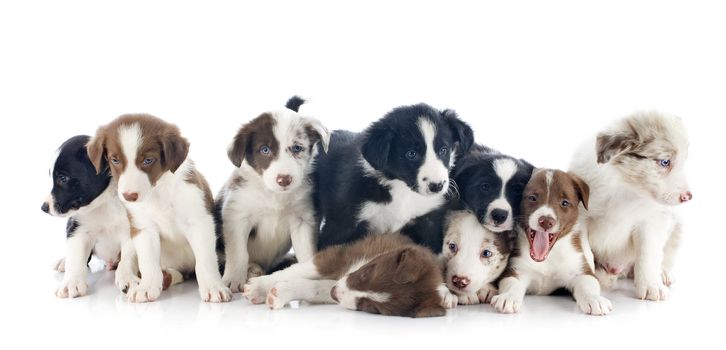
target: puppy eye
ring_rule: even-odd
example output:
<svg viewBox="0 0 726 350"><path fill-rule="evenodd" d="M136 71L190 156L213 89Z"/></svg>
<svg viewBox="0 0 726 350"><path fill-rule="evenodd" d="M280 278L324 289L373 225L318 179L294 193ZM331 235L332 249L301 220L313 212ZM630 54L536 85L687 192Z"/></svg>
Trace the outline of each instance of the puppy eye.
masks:
<svg viewBox="0 0 726 350"><path fill-rule="evenodd" d="M453 242L449 242L448 245L449 250L453 253L456 253L458 250L458 246Z"/></svg>
<svg viewBox="0 0 726 350"><path fill-rule="evenodd" d="M662 159L658 161L658 162L661 167L668 168L671 164L671 163L670 159Z"/></svg>
<svg viewBox="0 0 726 350"><path fill-rule="evenodd" d="M439 155L444 156L448 153L448 148L446 146L442 146L444 147L441 147L439 151Z"/></svg>
<svg viewBox="0 0 726 350"><path fill-rule="evenodd" d="M114 165L119 165L120 163L119 159L115 157L112 157L111 159L111 163Z"/></svg>
<svg viewBox="0 0 726 350"><path fill-rule="evenodd" d="M482 252L482 257L487 258L491 257L494 254L489 250L485 250L483 251Z"/></svg>
<svg viewBox="0 0 726 350"><path fill-rule="evenodd" d="M488 183L484 182L486 183L482 183L480 186L481 191L485 192L489 190L491 186Z"/></svg>
<svg viewBox="0 0 726 350"><path fill-rule="evenodd" d="M531 195L527 197L529 201L534 202L535 202L537 201L537 197L535 195Z"/></svg>
<svg viewBox="0 0 726 350"><path fill-rule="evenodd" d="M269 155L271 152L270 148L268 146L264 145L259 150L261 154L265 155Z"/></svg>
<svg viewBox="0 0 726 350"><path fill-rule="evenodd" d="M69 177L64 175L60 174L57 178L60 184L65 184L69 181Z"/></svg>
<svg viewBox="0 0 726 350"><path fill-rule="evenodd" d="M302 146L301 146L297 144L294 145L293 145L291 150L292 150L293 153L299 153L305 150L304 149Z"/></svg>
<svg viewBox="0 0 726 350"><path fill-rule="evenodd" d="M417 152L413 150L409 150L405 155L407 159L412 160L414 160L416 158L417 154Z"/></svg>
<svg viewBox="0 0 726 350"><path fill-rule="evenodd" d="M562 200L561 205L561 206L566 208L569 207L570 207L571 203L567 200Z"/></svg>
<svg viewBox="0 0 726 350"><path fill-rule="evenodd" d="M155 160L154 158L145 158L142 163L143 166L147 167L153 164Z"/></svg>

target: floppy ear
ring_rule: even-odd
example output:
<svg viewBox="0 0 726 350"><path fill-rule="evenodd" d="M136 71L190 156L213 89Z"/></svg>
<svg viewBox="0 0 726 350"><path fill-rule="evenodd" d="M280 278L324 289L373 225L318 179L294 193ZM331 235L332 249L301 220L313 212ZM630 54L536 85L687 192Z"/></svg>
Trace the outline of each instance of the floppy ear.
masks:
<svg viewBox="0 0 726 350"><path fill-rule="evenodd" d="M598 134L596 141L597 162L600 164L606 163L616 156L624 152L635 148L638 143L639 136L632 129L630 130L620 130L604 132Z"/></svg>
<svg viewBox="0 0 726 350"><path fill-rule="evenodd" d="M474 138L473 131L468 124L459 119L455 111L448 109L441 112L442 117L453 133L455 141L459 143L459 156L466 154L474 143Z"/></svg>
<svg viewBox="0 0 726 350"><path fill-rule="evenodd" d="M238 132L235 136L231 144L228 149L228 156L231 161L236 167L240 167L247 151L248 145L252 138L251 133L246 130L246 126L243 126Z"/></svg>
<svg viewBox="0 0 726 350"><path fill-rule="evenodd" d="M418 307L413 313L412 317L416 318L429 317L437 317L446 315L446 310L443 306L435 304L431 304L427 303Z"/></svg>
<svg viewBox="0 0 726 350"><path fill-rule="evenodd" d="M583 205L586 210L588 210L589 193L590 191L588 184L583 180L579 177L571 173L567 173L573 181L578 194L578 196Z"/></svg>
<svg viewBox="0 0 726 350"><path fill-rule="evenodd" d="M530 178L535 168L532 164L523 159L519 159L519 160L523 166L523 168L525 172L528 176L528 178Z"/></svg>
<svg viewBox="0 0 726 350"><path fill-rule="evenodd" d="M397 265L393 281L398 284L405 284L413 282L417 280L421 273L420 266L417 265L414 260L418 253L414 249L406 248L399 253L397 259Z"/></svg>
<svg viewBox="0 0 726 350"><path fill-rule="evenodd" d="M173 174L178 169L187 157L189 149L189 144L187 140L177 133L172 133L162 137L162 150L163 154L164 164Z"/></svg>
<svg viewBox="0 0 726 350"><path fill-rule="evenodd" d="M356 307L358 311L362 311L374 314L379 314L381 313L377 306L370 300L366 298L360 298L357 302L357 307Z"/></svg>
<svg viewBox="0 0 726 350"><path fill-rule="evenodd" d="M319 141L323 148L323 151L327 154L329 145L330 137L330 132L317 118L306 117L307 121L305 128L307 134L310 140L312 141L311 146L315 144L315 142Z"/></svg>
<svg viewBox="0 0 726 350"><path fill-rule="evenodd" d="M390 145L394 135L386 128L378 127L370 130L366 136L362 147L361 152L365 160L369 163L376 169L382 169L387 162L390 151Z"/></svg>
<svg viewBox="0 0 726 350"><path fill-rule="evenodd" d="M95 136L89 140L86 146L88 157L91 162L96 170L97 175L101 173L107 165L105 161L105 131L103 127L98 129L98 130Z"/></svg>

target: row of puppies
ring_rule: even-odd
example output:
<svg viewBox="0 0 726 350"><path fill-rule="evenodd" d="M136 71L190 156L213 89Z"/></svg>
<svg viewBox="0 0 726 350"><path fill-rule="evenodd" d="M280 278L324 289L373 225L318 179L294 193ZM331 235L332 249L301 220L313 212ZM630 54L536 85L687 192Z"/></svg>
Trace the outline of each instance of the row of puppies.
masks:
<svg viewBox="0 0 726 350"><path fill-rule="evenodd" d="M345 209L345 202L335 207L336 198L326 199L325 192L346 194L348 202L358 203L357 207L349 205L353 220L336 220L335 211L328 215L322 215L325 222L321 238L330 237L325 235L325 227L337 227L344 238L333 236L333 240L351 241L367 232L384 232L413 227L409 232L416 242L440 251L441 234L437 234L437 215L428 216L440 208L442 190L448 179L438 181L437 173L443 168L447 171L457 151L465 154L460 163L465 165L469 154L497 154L481 146L470 146L473 137L470 129L449 111L440 112L423 105L398 108L370 127L368 131L358 135L342 132L333 133L332 140L339 136L340 144L332 149L342 151L325 156L308 158L308 163L300 162L303 168L314 158L322 170L313 173L316 194L313 198L318 214L321 207ZM509 199L518 197L510 193L522 188L526 180L510 181L523 171L527 176L527 164L499 155L475 168L473 174L481 173L485 176L495 174L501 182L497 191L491 191L497 186L481 182L477 176L463 177L460 182L461 201L466 209L476 213L478 221L486 226L493 226L492 230L502 230L511 229L511 218L516 216L516 206L512 207ZM229 154L234 163L236 155L241 170L229 182L235 186L243 185L256 174L263 178L265 173L272 173L280 192L294 193L290 176L269 171L277 162L279 146L273 143L285 138L275 132L285 128L275 127L279 113L262 115L241 130ZM249 225L253 237L269 238L269 233L259 226ZM303 144L293 144L280 153L299 153L306 149ZM334 166L352 158L360 158L359 163L346 167ZM484 201L486 192L496 192L495 200ZM419 126L413 133L406 126L413 121ZM329 169L343 169L327 176L325 170L326 163ZM264 190L257 186L247 186L245 191ZM412 140L420 143L418 151L410 145ZM326 239L321 239L318 245L323 248L326 244ZM406 149L404 163L399 151ZM126 200L136 200L132 191ZM237 278L237 289L245 278ZM493 167L492 171L486 172L486 163ZM438 151L436 156L432 156L432 148ZM244 275L245 269L241 268L237 272ZM407 200L399 201L395 200L407 196ZM472 152L463 152L468 146ZM295 111L299 105L289 108ZM304 132L295 132L296 137ZM307 150L312 154L312 145ZM418 211L426 212L422 217ZM410 132L401 134L402 129ZM280 213L273 210L273 216ZM286 238L284 231L280 236ZM427 175L433 175L433 181ZM340 192L340 188L349 190Z"/></svg>

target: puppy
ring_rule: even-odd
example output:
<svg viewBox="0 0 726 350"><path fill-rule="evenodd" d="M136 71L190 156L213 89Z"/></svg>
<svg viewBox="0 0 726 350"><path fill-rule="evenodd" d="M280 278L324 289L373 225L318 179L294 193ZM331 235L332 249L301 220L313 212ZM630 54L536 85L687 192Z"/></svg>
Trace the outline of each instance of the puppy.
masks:
<svg viewBox="0 0 726 350"><path fill-rule="evenodd" d="M495 233L482 226L474 213L463 211L454 211L449 214L442 255L446 263L446 270L445 281L449 289L457 295L459 304L468 304L489 303L492 297L498 293L494 283L506 268L511 249L507 234Z"/></svg>
<svg viewBox="0 0 726 350"><path fill-rule="evenodd" d="M87 154L86 143L90 140L90 136L80 135L71 138L64 142L55 153L51 165L50 173L53 183L51 191L41 208L44 212L54 216L68 218L66 230L66 257L57 263L56 270L66 273L56 293L60 298L85 296L88 292L87 279L87 264L92 254L104 261L109 270L116 269L116 283L120 285L127 284L137 280L133 259L127 258L131 255L127 249L134 249L130 244L130 225L125 208L116 196L116 185L102 159L103 170L98 174Z"/></svg>
<svg viewBox="0 0 726 350"><path fill-rule="evenodd" d="M248 278L248 267L255 271L266 271L280 263L292 246L299 262L310 260L314 253L319 224L315 216L312 198L312 183L310 179L319 143L326 152L330 133L318 120L298 114L298 108L305 101L295 96L288 101L285 110L264 113L241 127L229 148L228 156L236 168L230 179L218 195L216 207L221 212L226 261L223 282L234 292L239 292Z"/></svg>
<svg viewBox="0 0 726 350"><path fill-rule="evenodd" d="M636 295L639 299L662 300L667 299L670 284L674 282L672 269L682 230L681 221L673 207L692 199L685 173L685 165L688 154L688 141L685 129L680 119L662 115L656 112L635 113L617 122L588 141L575 153L570 170L591 184L590 210L585 214L590 242L598 268L597 273L604 285L609 286L620 276L633 273Z"/></svg>
<svg viewBox="0 0 726 350"><path fill-rule="evenodd" d="M265 302L273 309L279 309L292 300L302 300L315 303L337 303L346 308L378 314L396 316L421 317L444 316L446 311L444 306L453 307L456 303L455 299L443 285L442 271L436 258L428 249L418 246L408 237L398 234L369 235L364 239L348 244L329 247L317 253L312 260L294 265L270 275L252 278L244 288L244 296L255 304Z"/></svg>
<svg viewBox="0 0 726 350"><path fill-rule="evenodd" d="M508 268L499 284L500 294L492 298L491 303L497 311L504 313L516 313L520 310L525 294L548 295L560 288L566 288L572 293L577 304L584 313L595 315L604 315L610 312L612 308L610 301L600 295L600 286L593 273L593 261L586 234L579 219L578 202L587 210L589 193L588 185L576 176L557 170L537 169L525 189L522 210L525 220L522 226L517 227L518 237Z"/></svg>
<svg viewBox="0 0 726 350"><path fill-rule="evenodd" d="M323 223L318 243L318 249L357 240L369 233L376 234L399 231L412 220L435 210L445 204L449 186L449 172L458 154L466 154L473 142L473 131L450 110L440 111L423 104L395 108L360 134L344 131L334 131L331 137L329 153L318 155L314 175L316 210ZM426 231L404 230L416 243L424 245L436 252L440 251L443 239L442 232L432 233Z"/></svg>
<svg viewBox="0 0 726 350"><path fill-rule="evenodd" d="M153 301L158 298L167 279L181 278L181 274L196 273L201 297L204 301L219 302L231 300L231 291L222 284L216 252L215 220L213 215L214 203L209 187L202 175L196 170L192 161L187 158L189 143L181 135L177 127L153 116L143 115L124 115L99 128L95 136L88 144L88 155L98 173L105 171L107 163L113 177L118 183L117 194L128 211L132 226L131 234L142 279L128 288L127 297L130 302L142 302ZM165 276L161 269L174 271L173 276Z"/></svg>
<svg viewBox="0 0 726 350"><path fill-rule="evenodd" d="M494 232L512 231L515 222L515 218L519 216L519 206L524 188L529 180L534 167L526 161L508 156L481 145L475 145L470 151L457 162L453 176L459 192L459 203L462 209L473 212L481 224L488 230Z"/></svg>

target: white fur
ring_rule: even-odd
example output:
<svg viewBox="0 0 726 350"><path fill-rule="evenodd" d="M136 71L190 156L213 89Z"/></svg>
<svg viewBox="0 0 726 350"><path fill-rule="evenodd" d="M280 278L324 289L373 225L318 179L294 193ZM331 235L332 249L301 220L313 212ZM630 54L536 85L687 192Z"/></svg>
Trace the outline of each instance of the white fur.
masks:
<svg viewBox="0 0 726 350"><path fill-rule="evenodd" d="M545 205L540 207L531 214L528 219L528 224L530 228L541 231L545 231L551 233L558 233L560 228L560 222L553 208L548 205ZM541 226L540 228L539 219L539 218L543 217L550 217L555 220L555 224L552 228L545 230Z"/></svg>
<svg viewBox="0 0 726 350"><path fill-rule="evenodd" d="M429 184L442 183L444 190L438 193L444 192L448 188L449 170L437 157L438 151L434 146L434 140L436 133L436 129L429 119L421 117L417 122L420 131L423 136L426 149L424 157L424 161L418 171L417 178L419 192L430 195L435 194L428 189Z"/></svg>
<svg viewBox="0 0 726 350"><path fill-rule="evenodd" d="M335 293L339 304L344 307L351 310L357 310L357 301L362 298L366 298L376 302L383 303L390 300L391 295L387 293L366 291L351 290L347 284L347 280L348 274L335 283Z"/></svg>

